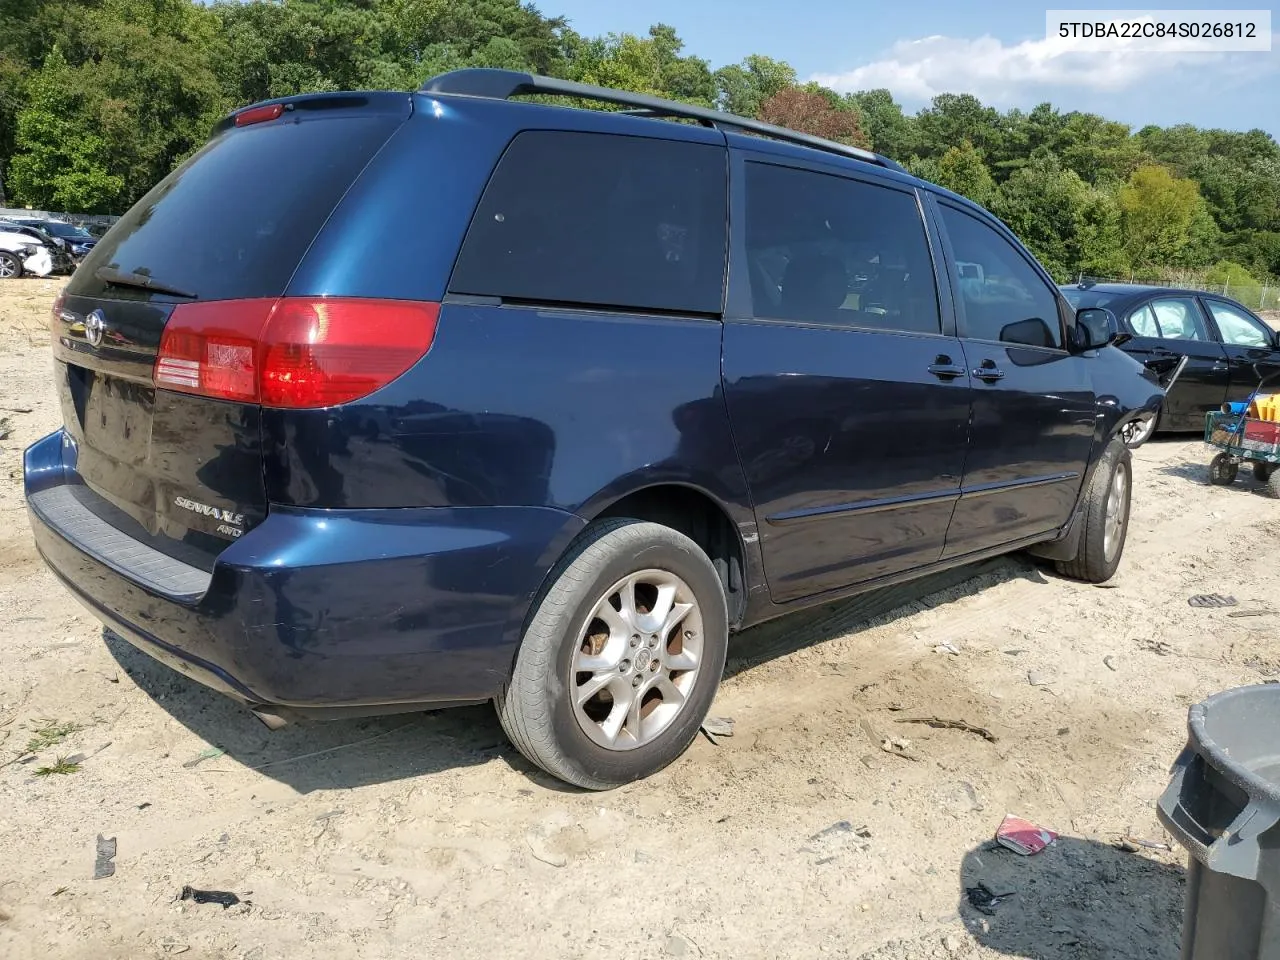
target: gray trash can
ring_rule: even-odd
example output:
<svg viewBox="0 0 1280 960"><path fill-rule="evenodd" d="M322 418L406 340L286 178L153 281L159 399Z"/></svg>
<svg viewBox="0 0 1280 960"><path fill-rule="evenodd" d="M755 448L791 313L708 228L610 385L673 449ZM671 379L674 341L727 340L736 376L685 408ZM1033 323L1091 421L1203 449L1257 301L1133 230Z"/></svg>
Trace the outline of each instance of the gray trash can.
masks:
<svg viewBox="0 0 1280 960"><path fill-rule="evenodd" d="M1190 855L1182 940L1182 960L1280 960L1280 684L1237 688L1216 695L1190 709L1188 744L1175 764L1171 783L1158 803L1158 817Z"/></svg>

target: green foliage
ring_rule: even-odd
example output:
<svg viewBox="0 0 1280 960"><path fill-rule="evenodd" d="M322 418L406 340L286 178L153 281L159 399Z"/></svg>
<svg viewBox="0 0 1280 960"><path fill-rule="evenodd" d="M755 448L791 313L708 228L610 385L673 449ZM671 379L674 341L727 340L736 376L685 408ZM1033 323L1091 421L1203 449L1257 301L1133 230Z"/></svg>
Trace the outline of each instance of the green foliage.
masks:
<svg viewBox="0 0 1280 960"><path fill-rule="evenodd" d="M36 754L60 743L67 737L83 729L83 725L72 722L59 722L50 720L42 724L28 741L23 751L22 756Z"/></svg>
<svg viewBox="0 0 1280 960"><path fill-rule="evenodd" d="M1258 282L1244 266L1227 260L1220 260L1205 272L1204 279L1206 283L1215 285L1224 284L1228 286L1242 287L1253 286Z"/></svg>
<svg viewBox="0 0 1280 960"><path fill-rule="evenodd" d="M981 155L968 139L948 149L937 162L937 184L983 205L990 205L996 196L996 185Z"/></svg>
<svg viewBox="0 0 1280 960"><path fill-rule="evenodd" d="M107 141L96 130L79 77L56 47L27 87L27 103L17 115L15 142L16 152L8 165L8 182L17 201L52 209L95 212L108 209L121 198L125 179L109 172L110 152Z"/></svg>
<svg viewBox="0 0 1280 960"><path fill-rule="evenodd" d="M34 772L35 776L40 777L45 777L53 775L67 775L78 772L81 768L80 763L71 761L69 758L58 757L55 762L51 765L39 767Z"/></svg>
<svg viewBox="0 0 1280 960"><path fill-rule="evenodd" d="M883 152L914 172L988 206L1008 222L1055 275L1108 275L1193 268L1239 269L1259 279L1280 274L1280 147L1267 133L1199 129L1192 126L1130 128L1094 114L1059 111L1050 104L1001 113L966 93L945 93L911 116L883 89L843 94L800 80L790 64L756 53L718 69L686 51L675 26L658 23L644 33L583 37L564 20L519 0L156 0L0 0L0 199L71 212L122 212L203 142L213 124L230 110L256 101L303 92L364 88L412 89L436 73L474 65L524 70L654 94L770 120Z"/></svg>
<svg viewBox="0 0 1280 960"><path fill-rule="evenodd" d="M742 116L754 117L763 103L781 91L797 84L797 74L789 64L761 55L752 55L745 58L740 64L723 67L714 74L718 104L724 110Z"/></svg>
<svg viewBox="0 0 1280 960"><path fill-rule="evenodd" d="M1132 266L1142 269L1172 265L1188 265L1188 258L1194 258L1212 221L1206 222L1204 201L1195 182L1175 177L1167 168L1152 163L1136 169L1119 193L1127 252Z"/></svg>

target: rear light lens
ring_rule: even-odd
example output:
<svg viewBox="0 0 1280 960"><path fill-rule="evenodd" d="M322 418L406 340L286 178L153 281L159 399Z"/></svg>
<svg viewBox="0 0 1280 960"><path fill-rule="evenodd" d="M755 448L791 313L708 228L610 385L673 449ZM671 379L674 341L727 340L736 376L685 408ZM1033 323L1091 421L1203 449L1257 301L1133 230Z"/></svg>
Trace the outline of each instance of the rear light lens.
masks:
<svg viewBox="0 0 1280 960"><path fill-rule="evenodd" d="M220 399L291 409L328 407L364 398L399 377L426 354L434 338L440 306L436 303L385 300L283 298L223 301L178 305L165 326L154 370L156 387Z"/></svg>
<svg viewBox="0 0 1280 960"><path fill-rule="evenodd" d="M285 108L284 104L273 104L265 106L248 109L236 115L234 123L238 127L276 119L281 116Z"/></svg>

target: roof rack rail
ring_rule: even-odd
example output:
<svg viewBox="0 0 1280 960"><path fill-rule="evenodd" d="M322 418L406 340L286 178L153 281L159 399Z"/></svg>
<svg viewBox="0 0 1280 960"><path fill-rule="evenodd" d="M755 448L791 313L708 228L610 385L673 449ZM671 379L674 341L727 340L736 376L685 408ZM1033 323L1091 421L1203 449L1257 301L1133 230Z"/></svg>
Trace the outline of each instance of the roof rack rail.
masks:
<svg viewBox="0 0 1280 960"><path fill-rule="evenodd" d="M873 152L760 121L657 97L517 71L486 68L465 68L444 73L426 81L419 90L424 93L447 94L506 100L518 94L543 94L594 100L633 108L624 112L632 116L690 119L718 129L747 132L790 143L858 159L900 172L907 172L899 163Z"/></svg>

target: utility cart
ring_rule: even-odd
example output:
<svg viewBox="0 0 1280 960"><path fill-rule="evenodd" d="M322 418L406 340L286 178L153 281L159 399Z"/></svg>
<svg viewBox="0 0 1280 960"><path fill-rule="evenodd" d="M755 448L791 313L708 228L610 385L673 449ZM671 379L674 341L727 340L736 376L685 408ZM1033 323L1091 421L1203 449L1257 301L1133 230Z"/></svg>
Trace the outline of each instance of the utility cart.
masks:
<svg viewBox="0 0 1280 960"><path fill-rule="evenodd" d="M1280 423L1253 418L1234 412L1211 412L1206 415L1205 441L1221 451L1212 458L1209 467L1209 480L1214 485L1229 485L1235 481L1241 463L1251 463L1254 478L1267 484L1272 495L1280 499L1280 475L1276 472L1280 464Z"/></svg>

